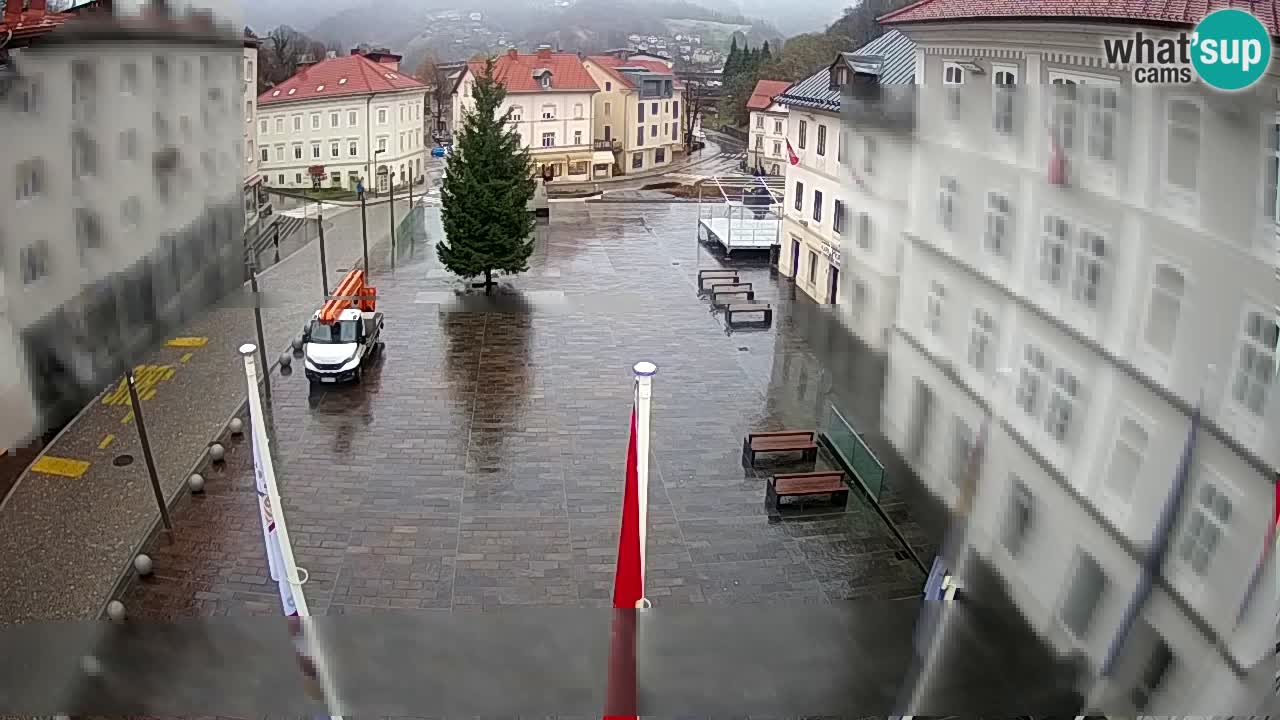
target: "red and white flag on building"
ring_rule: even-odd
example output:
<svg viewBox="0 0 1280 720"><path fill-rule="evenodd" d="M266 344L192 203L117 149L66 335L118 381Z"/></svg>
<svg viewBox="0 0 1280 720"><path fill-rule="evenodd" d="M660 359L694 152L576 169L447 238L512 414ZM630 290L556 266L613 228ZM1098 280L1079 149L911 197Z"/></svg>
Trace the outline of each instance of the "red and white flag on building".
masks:
<svg viewBox="0 0 1280 720"><path fill-rule="evenodd" d="M1055 186L1066 186L1068 183L1067 160L1065 151L1058 139L1057 132L1051 129L1050 134L1050 148L1048 170L1048 183Z"/></svg>
<svg viewBox="0 0 1280 720"><path fill-rule="evenodd" d="M649 606L645 594L645 558L647 519L649 412L652 376L657 372L653 363L643 362L636 364L633 406L626 460L624 490L613 597L614 616L612 624L605 714L606 720L620 720L638 717L637 636L637 610Z"/></svg>
<svg viewBox="0 0 1280 720"><path fill-rule="evenodd" d="M789 161L792 166L800 165L800 159L793 149L791 143L787 139L786 145Z"/></svg>

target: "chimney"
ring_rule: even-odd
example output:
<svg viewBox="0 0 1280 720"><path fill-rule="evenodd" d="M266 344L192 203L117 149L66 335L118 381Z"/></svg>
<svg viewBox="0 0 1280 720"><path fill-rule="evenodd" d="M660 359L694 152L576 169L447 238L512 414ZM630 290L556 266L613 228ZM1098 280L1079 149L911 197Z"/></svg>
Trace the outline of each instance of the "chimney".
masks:
<svg viewBox="0 0 1280 720"><path fill-rule="evenodd" d="M547 61L551 59L552 55L552 50L549 45L543 44L538 47L537 50L536 55L539 60Z"/></svg>
<svg viewBox="0 0 1280 720"><path fill-rule="evenodd" d="M517 48L512 47L507 50L507 56L513 60L518 58L519 53Z"/></svg>

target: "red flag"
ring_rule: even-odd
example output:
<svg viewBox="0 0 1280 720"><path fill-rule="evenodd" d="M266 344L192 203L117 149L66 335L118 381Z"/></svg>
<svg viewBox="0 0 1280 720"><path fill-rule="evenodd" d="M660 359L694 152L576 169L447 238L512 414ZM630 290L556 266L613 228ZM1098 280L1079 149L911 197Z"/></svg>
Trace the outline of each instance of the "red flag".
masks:
<svg viewBox="0 0 1280 720"><path fill-rule="evenodd" d="M790 164L794 166L799 165L800 159L793 149L788 139L786 142L786 147L789 159Z"/></svg>
<svg viewBox="0 0 1280 720"><path fill-rule="evenodd" d="M605 720L620 720L637 717L636 628L636 609L644 598L644 545L641 530L641 501L637 440L637 409L633 406L627 455L627 462L613 601L614 608L607 685Z"/></svg>
<svg viewBox="0 0 1280 720"><path fill-rule="evenodd" d="M1067 186L1067 172L1065 152L1058 140L1055 133L1050 132L1050 151L1048 173L1049 184L1057 186Z"/></svg>

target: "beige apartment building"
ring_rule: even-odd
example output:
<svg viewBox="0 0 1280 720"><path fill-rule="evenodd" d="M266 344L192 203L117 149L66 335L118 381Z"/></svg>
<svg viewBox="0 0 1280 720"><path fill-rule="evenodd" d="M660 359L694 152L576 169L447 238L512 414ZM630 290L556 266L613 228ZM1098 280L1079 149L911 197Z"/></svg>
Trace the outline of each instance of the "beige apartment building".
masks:
<svg viewBox="0 0 1280 720"><path fill-rule="evenodd" d="M600 89L593 95L595 150L593 177L606 177L610 174L629 174L657 169L670 163L684 149L681 125L682 88L669 61L619 51L615 54L586 57L582 63Z"/></svg>

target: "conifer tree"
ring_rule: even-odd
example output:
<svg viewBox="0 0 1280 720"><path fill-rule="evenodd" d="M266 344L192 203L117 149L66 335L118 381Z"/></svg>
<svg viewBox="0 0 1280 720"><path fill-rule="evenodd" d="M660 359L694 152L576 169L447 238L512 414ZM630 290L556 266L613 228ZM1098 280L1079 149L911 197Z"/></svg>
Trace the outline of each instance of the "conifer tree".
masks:
<svg viewBox="0 0 1280 720"><path fill-rule="evenodd" d="M447 270L463 278L472 278L483 275L486 294L491 293L496 272L514 274L528 271L527 262L532 253L534 221L528 210L536 185L530 171L530 160L519 136L500 109L506 96L506 89L493 78L494 62L491 57L471 87L472 107L464 113L454 147L446 161L447 174L441 190L442 222L446 238L437 244L438 257Z"/></svg>

